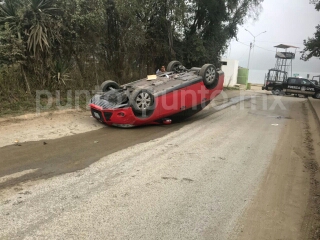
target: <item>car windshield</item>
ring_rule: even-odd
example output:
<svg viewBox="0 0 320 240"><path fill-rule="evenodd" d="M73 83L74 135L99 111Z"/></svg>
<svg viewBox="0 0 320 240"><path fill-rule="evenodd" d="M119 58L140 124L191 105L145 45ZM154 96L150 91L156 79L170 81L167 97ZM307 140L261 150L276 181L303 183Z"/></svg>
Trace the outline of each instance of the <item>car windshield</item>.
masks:
<svg viewBox="0 0 320 240"><path fill-rule="evenodd" d="M303 79L302 79L301 83L304 85L311 85L311 82L309 80Z"/></svg>

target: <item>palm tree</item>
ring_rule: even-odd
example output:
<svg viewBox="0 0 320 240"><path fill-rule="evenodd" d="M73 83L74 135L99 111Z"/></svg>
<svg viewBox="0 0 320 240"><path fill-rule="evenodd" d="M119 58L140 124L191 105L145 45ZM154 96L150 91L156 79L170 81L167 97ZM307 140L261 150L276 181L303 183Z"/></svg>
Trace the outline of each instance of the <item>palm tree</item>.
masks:
<svg viewBox="0 0 320 240"><path fill-rule="evenodd" d="M55 7L57 1L53 0L30 0L27 5L24 6L23 23L23 27L25 34L25 40L27 52L26 53L28 60L27 70L33 75L36 76L37 81L43 88L51 82L51 68L54 56L55 45L60 43L60 28L61 28L59 16L60 12L58 8Z"/></svg>
<svg viewBox="0 0 320 240"><path fill-rule="evenodd" d="M5 0L1 2L0 7L0 26L2 29L5 25L6 24L8 25L9 29L17 31L19 28L20 22L20 18L18 14L18 11L21 6L21 2L18 0ZM20 35L20 32L18 32L16 33Z"/></svg>
<svg viewBox="0 0 320 240"><path fill-rule="evenodd" d="M54 6L56 1L52 0L30 0L30 4L24 16L27 23L25 27L27 32L28 38L27 40L28 50L33 52L34 56L37 54L41 54L41 52L45 52L49 53L52 42L60 39L59 32L57 24L57 15L60 11Z"/></svg>
<svg viewBox="0 0 320 240"><path fill-rule="evenodd" d="M19 16L19 10L21 9L22 5L20 0L3 0L0 5L0 24L2 39L2 44L10 45L10 49L14 49L14 45L17 49L21 49L15 55L12 51L8 50L3 53L6 58L10 59L11 64L19 63L25 81L27 93L31 93L30 85L25 73L24 68L24 60L25 58L23 48L22 49L23 44L21 44L23 32L22 25L21 16Z"/></svg>

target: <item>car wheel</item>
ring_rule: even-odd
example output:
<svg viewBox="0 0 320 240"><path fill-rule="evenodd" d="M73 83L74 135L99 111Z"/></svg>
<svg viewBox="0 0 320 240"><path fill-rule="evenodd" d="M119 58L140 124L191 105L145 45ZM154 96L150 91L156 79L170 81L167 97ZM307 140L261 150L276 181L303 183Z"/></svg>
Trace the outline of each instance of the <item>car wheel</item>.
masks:
<svg viewBox="0 0 320 240"><path fill-rule="evenodd" d="M180 67L184 66L178 61L171 61L168 65L166 70L170 72L173 71L173 72L177 72L179 71L179 67Z"/></svg>
<svg viewBox="0 0 320 240"><path fill-rule="evenodd" d="M130 97L130 104L135 112L141 113L155 109L154 108L154 97L152 93L149 90L145 89L138 89L134 91L133 92Z"/></svg>
<svg viewBox="0 0 320 240"><path fill-rule="evenodd" d="M275 95L280 95L281 93L281 89L277 88L276 88L272 90L272 94Z"/></svg>
<svg viewBox="0 0 320 240"><path fill-rule="evenodd" d="M206 64L202 66L199 75L203 78L203 82L206 87L210 89L214 88L218 83L218 79L214 65L210 64Z"/></svg>
<svg viewBox="0 0 320 240"><path fill-rule="evenodd" d="M106 80L108 81L105 81L102 83L100 89L101 87L102 92L106 92L112 89L119 89L120 87L116 82L111 80Z"/></svg>
<svg viewBox="0 0 320 240"><path fill-rule="evenodd" d="M320 92L319 92L315 94L315 97L316 99L320 99Z"/></svg>

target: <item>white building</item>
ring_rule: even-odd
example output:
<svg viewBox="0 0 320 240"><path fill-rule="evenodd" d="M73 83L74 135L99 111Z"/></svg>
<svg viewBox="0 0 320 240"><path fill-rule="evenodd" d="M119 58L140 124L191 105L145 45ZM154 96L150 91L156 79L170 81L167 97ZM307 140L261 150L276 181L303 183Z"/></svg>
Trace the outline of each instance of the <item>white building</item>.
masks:
<svg viewBox="0 0 320 240"><path fill-rule="evenodd" d="M238 60L228 59L224 59L224 58L221 60L222 64L221 68L225 75L224 76L224 87L228 87L227 86L231 87L237 84L238 70L239 62Z"/></svg>

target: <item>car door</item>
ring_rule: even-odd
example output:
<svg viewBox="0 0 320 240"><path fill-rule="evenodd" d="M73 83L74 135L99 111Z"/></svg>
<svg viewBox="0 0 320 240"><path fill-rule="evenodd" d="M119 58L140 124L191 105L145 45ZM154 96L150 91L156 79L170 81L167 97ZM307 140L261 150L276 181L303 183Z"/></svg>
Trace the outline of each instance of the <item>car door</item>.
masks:
<svg viewBox="0 0 320 240"><path fill-rule="evenodd" d="M309 81L310 80L305 79L301 79L300 78L301 82L300 94L309 95L314 95L315 93L315 88L314 84Z"/></svg>
<svg viewBox="0 0 320 240"><path fill-rule="evenodd" d="M293 93L295 94L300 93L301 82L300 79L296 78L288 78L286 85L286 86L283 87L287 90L285 91L289 93Z"/></svg>

